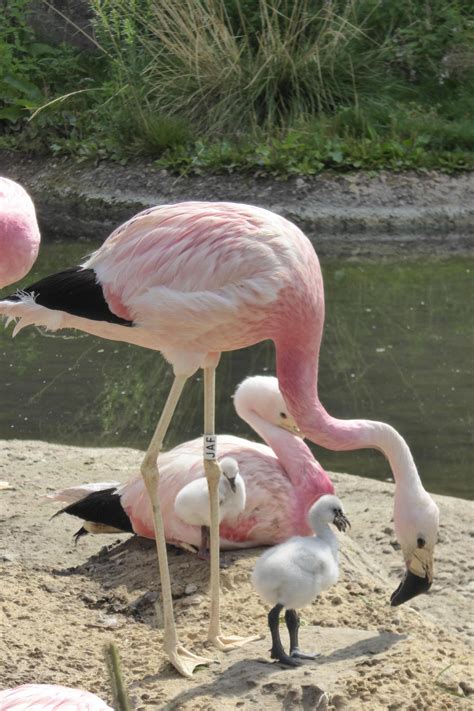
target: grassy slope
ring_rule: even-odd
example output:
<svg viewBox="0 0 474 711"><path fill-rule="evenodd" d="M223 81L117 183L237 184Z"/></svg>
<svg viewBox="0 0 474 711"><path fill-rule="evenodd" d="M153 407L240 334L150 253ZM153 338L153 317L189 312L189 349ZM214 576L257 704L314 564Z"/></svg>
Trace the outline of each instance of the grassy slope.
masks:
<svg viewBox="0 0 474 711"><path fill-rule="evenodd" d="M156 159L160 165L183 172L246 170L279 175L314 174L323 169L431 168L457 170L474 168L474 49L474 12L470 0L434 0L430 4L414 0L384 3L379 0L301 0L297 3L278 0L271 5L263 0L184 0L176 5L165 0L135 0L131 2L90 0L95 10L94 31L98 50L83 54L68 46L54 47L38 42L25 19L25 0L12 0L0 13L0 146L95 159L108 158L124 161L136 154ZM50 104L28 122L35 109Z"/></svg>

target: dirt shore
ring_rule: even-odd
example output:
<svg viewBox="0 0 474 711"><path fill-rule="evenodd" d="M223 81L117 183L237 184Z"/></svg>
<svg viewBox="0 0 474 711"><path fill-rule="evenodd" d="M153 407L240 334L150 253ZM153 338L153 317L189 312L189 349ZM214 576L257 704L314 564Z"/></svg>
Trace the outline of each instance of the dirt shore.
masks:
<svg viewBox="0 0 474 711"><path fill-rule="evenodd" d="M137 212L150 206L186 200L228 200L258 205L277 212L298 224L312 241L320 257L391 257L402 259L424 256L462 255L472 253L474 229L474 172L449 175L436 172L386 172L324 173L318 176L298 177L282 180L251 174L198 175L179 177L159 168L150 161L131 162L124 166L104 161L93 163L76 163L68 159L57 159L0 151L0 174L21 182L31 193L36 205L42 234L47 239L103 239L119 224Z"/></svg>
<svg viewBox="0 0 474 711"><path fill-rule="evenodd" d="M208 648L205 640L209 607L207 567L190 554L170 549L170 564L177 622L183 643L217 660L215 664L198 670L191 681L178 676L165 660L161 651L161 624L153 601L159 598L153 542L129 536L87 536L75 547L71 536L80 523L63 515L50 521L56 506L42 498L47 492L73 483L114 479L126 480L137 468L142 453L129 449L87 449L24 441L0 442L0 479L9 482L12 488L0 490L2 591L4 599L3 626L4 651L0 671L1 688L28 682L57 683L86 688L111 701L102 652L105 641L116 640L135 710L159 709L210 710L245 709L319 709L437 711L472 708L473 672L468 663L474 644L473 594L473 502L436 495L441 512L440 542L436 550L436 577L431 593L399 608L389 607L389 595L398 583L403 564L391 523L393 485L342 474L332 475L352 523L350 534L341 538L341 580L303 613L302 647L322 653L317 659L294 671L269 662L266 609L250 587L249 576L259 549L232 554L232 565L222 573L223 597L223 629L230 633L263 633L266 639L226 654Z"/></svg>

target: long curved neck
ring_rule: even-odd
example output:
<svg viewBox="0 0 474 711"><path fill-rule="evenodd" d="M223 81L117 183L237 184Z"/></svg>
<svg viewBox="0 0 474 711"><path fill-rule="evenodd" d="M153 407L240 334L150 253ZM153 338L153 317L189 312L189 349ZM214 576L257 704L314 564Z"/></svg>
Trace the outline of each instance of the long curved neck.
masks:
<svg viewBox="0 0 474 711"><path fill-rule="evenodd" d="M317 385L319 344L315 347L282 347L277 343L277 373L280 390L291 413L305 436L316 444L329 449L339 451L366 448L374 448L380 450L388 460L396 483L414 489L422 486L411 452L405 441L395 429L386 423L367 420L340 420L329 415L319 400Z"/></svg>
<svg viewBox="0 0 474 711"><path fill-rule="evenodd" d="M338 560L338 549L339 549L337 537L336 536L327 523L323 523L318 521L313 523L313 529L317 536L319 538L325 541L329 546L331 550L333 556L337 563Z"/></svg>
<svg viewBox="0 0 474 711"><path fill-rule="evenodd" d="M301 438L292 433L269 422L260 416L251 408L241 403L238 412L239 416L246 421L274 452L293 485L301 491L301 498L305 499L306 488L314 490L315 486L321 489L321 493L333 493L333 485L327 474L316 461L310 449Z"/></svg>

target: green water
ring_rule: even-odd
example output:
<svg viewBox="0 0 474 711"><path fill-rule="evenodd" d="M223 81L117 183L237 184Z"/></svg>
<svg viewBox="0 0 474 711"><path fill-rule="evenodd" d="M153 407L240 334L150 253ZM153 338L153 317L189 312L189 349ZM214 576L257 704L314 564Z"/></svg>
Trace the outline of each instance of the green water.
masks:
<svg viewBox="0 0 474 711"><path fill-rule="evenodd" d="M474 351L472 292L473 259L450 259L395 263L323 262L327 308L325 334L321 354L320 397L331 414L345 418L359 417L384 420L396 427L407 439L426 487L435 492L474 499L471 475L470 453L472 444L472 358ZM27 438L74 445L146 447L172 379L170 370L159 354L131 346L105 341L71 331L53 335L28 327L12 341L10 330L0 330L0 438ZM273 345L265 343L223 356L218 370L217 415L218 431L250 436L250 429L235 416L230 397L236 385L248 374L274 373ZM339 453L313 447L316 456L326 469L344 471L381 480L390 479L390 470L382 455L371 451ZM188 383L166 444L167 448L202 433L202 380L198 374ZM42 245L42 255L28 281L74 264L97 245L64 243ZM103 472L94 472L93 478L103 478Z"/></svg>

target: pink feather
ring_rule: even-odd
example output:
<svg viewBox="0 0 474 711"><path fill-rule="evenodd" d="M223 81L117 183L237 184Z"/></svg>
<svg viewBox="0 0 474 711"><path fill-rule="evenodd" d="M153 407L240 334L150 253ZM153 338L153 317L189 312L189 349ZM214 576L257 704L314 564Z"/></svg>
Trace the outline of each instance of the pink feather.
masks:
<svg viewBox="0 0 474 711"><path fill-rule="evenodd" d="M0 177L0 289L21 279L29 272L37 257L40 241L40 235L33 203L27 192L20 185L9 179Z"/></svg>
<svg viewBox="0 0 474 711"><path fill-rule="evenodd" d="M56 685L44 684L27 684L14 688L0 691L0 711L113 711L113 708L109 706L98 697L88 691Z"/></svg>
<svg viewBox="0 0 474 711"><path fill-rule="evenodd" d="M275 377L255 376L244 381L237 389L234 399L234 404L239 415L259 432L266 445L230 435L218 435L217 445L219 458L230 456L237 460L246 488L246 505L244 511L232 520L224 518L220 527L221 547L225 549L275 544L295 535L311 535L306 519L307 511L321 495L335 492L332 482L301 437L276 424L280 419L280 411L286 409ZM174 511L174 501L179 491L192 480L204 476L201 438L186 442L159 456L159 496L167 542L200 545L200 529L182 521ZM136 476L117 490L121 497L121 503L138 535L154 539L153 521L150 501L141 476ZM110 487L106 482L68 488L50 495L49 499L70 503L86 496L93 491Z"/></svg>

